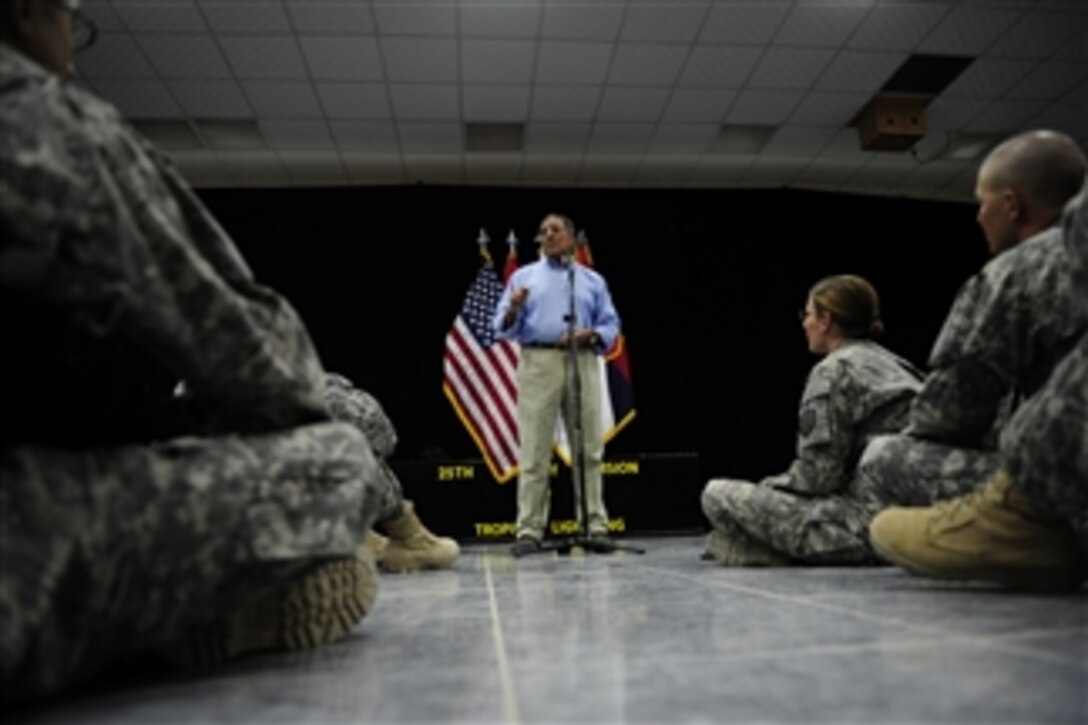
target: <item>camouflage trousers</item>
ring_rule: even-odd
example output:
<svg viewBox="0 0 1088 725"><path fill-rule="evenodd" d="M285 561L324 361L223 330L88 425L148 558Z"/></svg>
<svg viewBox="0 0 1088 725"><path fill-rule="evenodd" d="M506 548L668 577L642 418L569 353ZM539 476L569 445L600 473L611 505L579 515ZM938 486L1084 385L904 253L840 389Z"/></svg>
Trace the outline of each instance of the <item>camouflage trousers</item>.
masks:
<svg viewBox="0 0 1088 725"><path fill-rule="evenodd" d="M262 435L177 439L149 445L74 450L27 446L0 451L0 512L3 524L0 555L0 669L5 699L39 696L85 680L117 659L176 640L192 627L227 614L241 602L332 559L351 556L375 519L390 517L390 486L362 433L347 424L330 422Z"/></svg>
<svg viewBox="0 0 1088 725"><path fill-rule="evenodd" d="M1003 432L1001 446L1003 461L1018 489L1049 508L1056 514L1075 518L1084 516L1088 509L1088 333L1055 369L1045 385L1018 409Z"/></svg>
<svg viewBox="0 0 1088 725"><path fill-rule="evenodd" d="M953 498L972 491L998 469L1000 461L997 452L955 447L902 434L875 437L866 447L857 466L852 488L857 499L873 513L890 506L928 506L936 502Z"/></svg>
<svg viewBox="0 0 1088 725"><path fill-rule="evenodd" d="M752 561L770 558L759 549L767 547L800 563L827 565L853 565L874 564L878 562L868 545L867 530L872 514L849 495L811 496L777 488L768 481L758 484L740 480L714 479L707 483L702 495L702 510L718 532L726 538L731 548L739 552L752 552Z"/></svg>
<svg viewBox="0 0 1088 725"><path fill-rule="evenodd" d="M1088 333L1077 346L1058 364L1045 385L1018 409L1003 432L1001 443L1002 460L1017 488L1028 496L1042 509L1054 515L1068 518L1079 533L1084 549L1088 553Z"/></svg>

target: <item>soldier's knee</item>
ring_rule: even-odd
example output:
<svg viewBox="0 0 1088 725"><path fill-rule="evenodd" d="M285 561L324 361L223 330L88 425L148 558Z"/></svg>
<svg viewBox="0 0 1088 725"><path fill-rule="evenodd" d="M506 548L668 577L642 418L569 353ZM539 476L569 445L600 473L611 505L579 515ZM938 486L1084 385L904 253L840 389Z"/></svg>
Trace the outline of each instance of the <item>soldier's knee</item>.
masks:
<svg viewBox="0 0 1088 725"><path fill-rule="evenodd" d="M722 510L722 503L727 494L726 490L733 483L727 479L712 479L704 487L701 497L701 501L702 509L705 515L712 518Z"/></svg>

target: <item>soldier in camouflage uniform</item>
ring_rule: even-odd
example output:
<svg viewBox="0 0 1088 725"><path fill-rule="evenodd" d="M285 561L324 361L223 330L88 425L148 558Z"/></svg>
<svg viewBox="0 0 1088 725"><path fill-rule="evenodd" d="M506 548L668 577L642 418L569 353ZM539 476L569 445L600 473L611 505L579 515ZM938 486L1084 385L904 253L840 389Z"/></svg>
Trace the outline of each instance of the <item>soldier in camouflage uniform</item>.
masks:
<svg viewBox="0 0 1088 725"><path fill-rule="evenodd" d="M1084 332L1075 348L1064 357L1038 392L1019 407L1002 432L1000 443L1001 468L974 492L929 508L893 508L883 511L871 524L871 539L875 548L887 559L916 574L953 579L990 580L1013 588L1043 591L1079 590L1085 578L1085 521L1088 516L1088 378L1088 332ZM1072 303L1088 316L1088 176L1080 193L1068 206L1064 218L1063 238L1070 262Z"/></svg>
<svg viewBox="0 0 1088 725"><path fill-rule="evenodd" d="M0 561L0 677L4 699L38 697L86 680L121 658L154 648L186 661L210 661L256 649L312 647L345 636L373 604L378 580L374 563L359 543L376 519L398 515L387 507L390 485L364 434L351 425L331 421L325 408L325 374L301 319L283 298L255 281L235 247L167 159L123 121L113 107L63 82L72 58L76 0L0 0L0 309L4 310L5 372L0 379Z"/></svg>
<svg viewBox="0 0 1088 725"><path fill-rule="evenodd" d="M702 508L714 527L707 539L706 556L726 565L770 565L797 562L812 564L866 564L875 561L865 538L871 513L859 504L853 485L854 466L862 450L874 435L902 430L910 402L920 387L921 373L913 366L870 339L882 331L878 298L870 283L858 277L843 275L819 281L810 292L803 319L810 351L826 356L811 371L801 400L798 431L797 457L786 473L767 478L758 483L716 478L708 483L702 495Z"/></svg>
<svg viewBox="0 0 1088 725"><path fill-rule="evenodd" d="M388 482L384 489L386 498L381 505L382 512L396 512L385 516L375 524L386 536L370 531L367 535L367 544L382 570L401 573L425 569L449 568L459 556L459 545L450 538L434 536L418 519L413 502L404 499L401 484L387 461L394 451L397 441L395 429L379 402L370 394L355 387L349 379L340 374L328 373L326 377L326 405L333 419L350 423L365 434L377 458L380 475Z"/></svg>
<svg viewBox="0 0 1088 725"><path fill-rule="evenodd" d="M1039 389L1058 362L1073 346L1086 326L1087 315L1073 301L1068 254L1057 225L1063 205L1078 191L1085 166L1083 154L1068 136L1051 132L1027 132L1004 142L989 155L980 169L977 194L980 200L979 219L995 257L961 288L931 353L930 373L912 407L909 426L903 435L874 439L859 463L859 485L863 498L874 511L889 505L923 506L971 491L999 467L997 440L1016 406Z"/></svg>

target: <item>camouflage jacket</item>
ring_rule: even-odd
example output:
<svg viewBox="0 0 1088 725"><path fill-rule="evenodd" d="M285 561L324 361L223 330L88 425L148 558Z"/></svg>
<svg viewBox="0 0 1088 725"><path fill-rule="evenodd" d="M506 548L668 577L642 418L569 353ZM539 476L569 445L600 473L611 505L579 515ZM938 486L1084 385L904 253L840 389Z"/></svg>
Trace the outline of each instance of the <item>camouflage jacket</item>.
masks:
<svg viewBox="0 0 1088 725"><path fill-rule="evenodd" d="M5 44L0 44L0 302L8 361L0 383L0 445L31 441L65 444L138 440L195 429L205 431L260 431L326 419L323 370L307 332L293 308L275 292L257 283L231 240L168 160L124 121L112 106L66 83ZM192 396L184 407L172 393L181 379Z"/></svg>
<svg viewBox="0 0 1088 725"><path fill-rule="evenodd" d="M818 363L809 374L802 397L799 413L797 456L786 473L765 480L763 484L811 494L828 494L845 488L866 443L875 435L899 432L905 424L910 402L920 388L922 375L913 365L875 342L863 340L848 340Z"/></svg>
<svg viewBox="0 0 1088 725"><path fill-rule="evenodd" d="M996 446L996 436L1006 417L1019 401L1035 392L1048 377L1055 364L1070 350L1085 327L1086 316L1073 299L1069 257L1058 228L1052 227L999 254L961 288L930 355L931 371L912 407L908 431L913 435L958 445L991 449Z"/></svg>

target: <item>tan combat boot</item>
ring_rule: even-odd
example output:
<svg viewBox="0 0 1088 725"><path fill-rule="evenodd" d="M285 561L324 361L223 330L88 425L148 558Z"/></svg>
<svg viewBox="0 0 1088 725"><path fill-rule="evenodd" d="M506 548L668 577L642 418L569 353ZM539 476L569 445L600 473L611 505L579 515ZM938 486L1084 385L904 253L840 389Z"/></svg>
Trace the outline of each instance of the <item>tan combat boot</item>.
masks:
<svg viewBox="0 0 1088 725"><path fill-rule="evenodd" d="M944 579L993 581L1014 589L1044 592L1075 591L1084 581L1084 560L1077 536L1068 522L1040 515L1026 498L1014 488L1007 472L1000 470L974 492L927 508L891 508L880 513L870 524L870 541L877 554L914 574Z"/></svg>
<svg viewBox="0 0 1088 725"><path fill-rule="evenodd" d="M413 503L405 499L401 516L392 521L383 523L388 537L388 544L378 560L379 567L385 571L399 573L415 571L423 568L438 569L451 567L460 553L459 546L453 539L435 536L422 524L415 512Z"/></svg>
<svg viewBox="0 0 1088 725"><path fill-rule="evenodd" d="M313 648L345 638L373 607L377 594L379 577L372 554L366 546L360 546L355 557L324 564L298 579L286 582L236 609L232 614L217 621L197 627L179 640L159 650L161 656L177 665L196 666L216 664L247 653L275 650L299 650Z"/></svg>
<svg viewBox="0 0 1088 725"><path fill-rule="evenodd" d="M378 533L372 529L368 530L364 540L364 545L371 553L376 561L380 561L388 545L388 538Z"/></svg>

